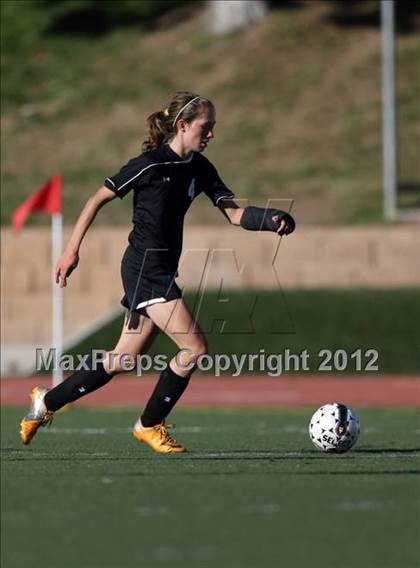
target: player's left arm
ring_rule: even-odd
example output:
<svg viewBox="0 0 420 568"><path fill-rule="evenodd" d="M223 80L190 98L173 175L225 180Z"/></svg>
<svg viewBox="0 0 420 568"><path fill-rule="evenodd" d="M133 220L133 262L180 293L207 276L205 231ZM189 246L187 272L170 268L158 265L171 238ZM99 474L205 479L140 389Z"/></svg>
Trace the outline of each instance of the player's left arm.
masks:
<svg viewBox="0 0 420 568"><path fill-rule="evenodd" d="M250 206L243 208L238 205L233 199L221 199L217 206L230 223L241 227L247 230L258 231L270 231L275 232L279 235L288 235L294 231L296 224L292 216L287 212L281 210L270 208L265 208Z"/></svg>

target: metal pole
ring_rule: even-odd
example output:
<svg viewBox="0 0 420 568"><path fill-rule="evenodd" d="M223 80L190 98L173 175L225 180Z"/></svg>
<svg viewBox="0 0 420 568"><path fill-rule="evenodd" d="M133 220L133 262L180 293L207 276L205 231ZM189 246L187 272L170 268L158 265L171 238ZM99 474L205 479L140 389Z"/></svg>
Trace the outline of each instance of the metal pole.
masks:
<svg viewBox="0 0 420 568"><path fill-rule="evenodd" d="M52 384L54 388L63 381L63 372L59 364L60 358L63 351L63 290L56 284L54 275L55 267L60 257L62 249L62 214L58 213L51 216L51 236L52 258L52 346L55 350L56 357L52 359L58 362L53 369L53 377Z"/></svg>
<svg viewBox="0 0 420 568"><path fill-rule="evenodd" d="M383 204L384 216L386 220L394 220L396 216L397 169L396 130L395 105L395 64L394 41L394 4L393 0L381 0L382 71L383 131Z"/></svg>

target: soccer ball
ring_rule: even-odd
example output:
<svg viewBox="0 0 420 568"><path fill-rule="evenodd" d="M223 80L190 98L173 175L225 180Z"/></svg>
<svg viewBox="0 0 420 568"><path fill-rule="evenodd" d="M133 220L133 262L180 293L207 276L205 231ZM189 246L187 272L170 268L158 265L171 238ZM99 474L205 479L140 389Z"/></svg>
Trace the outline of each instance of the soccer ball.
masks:
<svg viewBox="0 0 420 568"><path fill-rule="evenodd" d="M310 421L309 428L309 435L314 446L321 451L334 453L343 453L351 449L357 441L360 432L359 421L356 415L348 408L344 404L332 403L321 407L315 412Z"/></svg>

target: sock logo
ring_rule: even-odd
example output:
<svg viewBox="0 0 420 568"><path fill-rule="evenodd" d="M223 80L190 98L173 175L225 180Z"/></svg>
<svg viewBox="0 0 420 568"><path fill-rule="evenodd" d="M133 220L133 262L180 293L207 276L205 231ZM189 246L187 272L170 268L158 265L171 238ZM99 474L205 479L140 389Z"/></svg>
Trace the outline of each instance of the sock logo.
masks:
<svg viewBox="0 0 420 568"><path fill-rule="evenodd" d="M164 399L165 402L169 402L171 401L171 397L167 396L165 396Z"/></svg>
<svg viewBox="0 0 420 568"><path fill-rule="evenodd" d="M84 393L86 391L85 387L79 387L78 389L80 393Z"/></svg>

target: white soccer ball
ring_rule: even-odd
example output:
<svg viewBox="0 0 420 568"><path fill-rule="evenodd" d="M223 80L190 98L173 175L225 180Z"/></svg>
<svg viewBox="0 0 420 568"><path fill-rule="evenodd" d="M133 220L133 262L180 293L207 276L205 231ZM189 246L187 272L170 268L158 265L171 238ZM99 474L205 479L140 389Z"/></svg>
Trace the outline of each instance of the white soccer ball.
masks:
<svg viewBox="0 0 420 568"><path fill-rule="evenodd" d="M360 431L359 421L356 415L348 408L344 404L332 403L321 407L315 412L310 421L309 428L309 435L314 446L321 451L328 452L343 453L351 449L357 441Z"/></svg>

